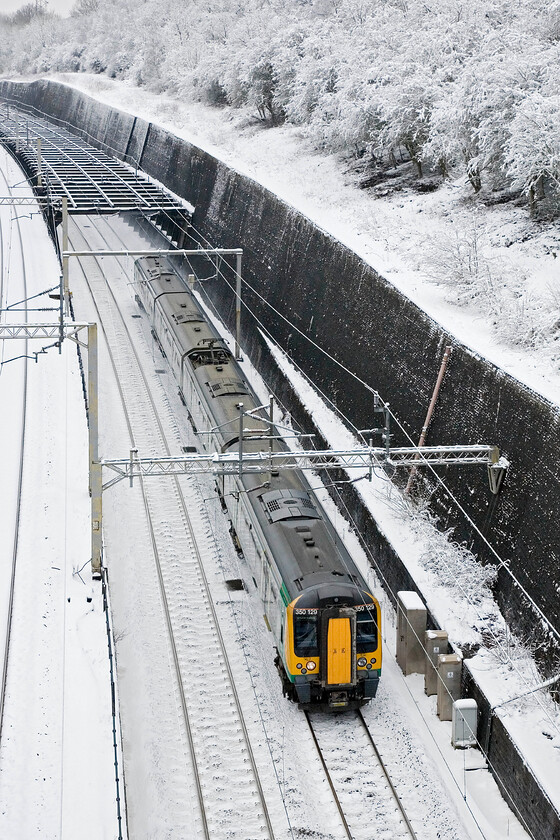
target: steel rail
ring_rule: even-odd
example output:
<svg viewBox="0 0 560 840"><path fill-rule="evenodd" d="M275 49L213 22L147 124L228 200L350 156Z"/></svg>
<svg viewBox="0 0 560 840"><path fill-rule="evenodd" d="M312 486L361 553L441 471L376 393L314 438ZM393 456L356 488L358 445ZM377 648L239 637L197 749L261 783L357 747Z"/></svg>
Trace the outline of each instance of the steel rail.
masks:
<svg viewBox="0 0 560 840"><path fill-rule="evenodd" d="M209 828L204 803L201 781L198 773L197 764L184 687L180 672L179 659L172 626L170 612L164 582L157 542L155 538L153 523L145 490L142 484L142 497L149 528L150 537L160 592L173 660L176 672L179 695L184 718L187 738L194 774L194 778L205 840L210 840ZM84 279L90 293L106 343L108 355L111 363L131 443L133 447L135 443L134 433L124 391L108 336L106 332L96 298L86 271L81 267Z"/></svg>
<svg viewBox="0 0 560 840"><path fill-rule="evenodd" d="M331 775L311 721L311 717L309 711L304 711L304 715L308 724L312 737L314 743L329 786L343 826L347 836L348 840L353 840L353 835L346 819L345 813L339 798Z"/></svg>
<svg viewBox="0 0 560 840"><path fill-rule="evenodd" d="M240 700L220 626L218 617L207 576L197 544L191 519L180 483L175 478L175 484L177 492L181 501L184 517L187 523L197 558L200 574L204 583L204 587L207 598L207 604L211 613L223 656L223 662L226 668L230 687L234 698L250 761L254 778L257 786L270 840L274 840L274 832L267 806L247 728ZM147 385L147 381L128 328L123 317L123 324L130 341L131 347L137 359L143 378ZM154 405L154 410L161 432L166 447L169 451L165 435ZM110 292L114 300L114 293L109 286ZM241 249L235 249L236 253ZM148 388L151 400L151 393Z"/></svg>
<svg viewBox="0 0 560 840"><path fill-rule="evenodd" d="M386 765L380 753L363 716L361 710L357 709L357 715L362 725L368 739L374 751L379 764L382 770L389 787L410 835L411 840L417 840L417 835L409 819L400 796L397 791L393 783Z"/></svg>
<svg viewBox="0 0 560 840"><path fill-rule="evenodd" d="M262 808L270 840L274 840L274 832L267 806L243 713L220 627L204 566L199 552L193 527L181 486L176 477L175 482L177 495L180 500L184 520L190 535L206 597L206 604L212 616L216 633L221 649L231 691L236 705L237 711ZM182 678L182 674L167 597L164 578L154 533L151 527L151 537L157 563L159 584L163 602L165 606L166 619L177 677L179 690L187 728L187 733L201 810L205 835L210 840L210 836L205 801L198 769L199 760L193 738L187 701ZM148 382L129 330L111 287L107 284L108 291L112 298L129 340L131 350L135 358L149 399L162 441L169 452L165 433L158 414ZM142 491L148 518L151 524L149 503L143 486ZM131 439L134 440L126 406L123 402ZM123 401L124 397L119 381L119 391ZM118 376L112 359L112 364L118 381Z"/></svg>
<svg viewBox="0 0 560 840"><path fill-rule="evenodd" d="M375 758L382 773L392 800L396 805L408 837L412 840L419 840L407 814L401 799L393 783L388 770L377 747L359 708L355 713L360 726L373 750ZM354 840L354 835L345 814L344 808L336 788L336 784L329 769L326 758L313 724L310 712L306 711L304 713L328 783L330 788L345 831L349 840ZM351 712L345 712L345 716L349 719ZM363 814L363 820L367 821L367 815Z"/></svg>

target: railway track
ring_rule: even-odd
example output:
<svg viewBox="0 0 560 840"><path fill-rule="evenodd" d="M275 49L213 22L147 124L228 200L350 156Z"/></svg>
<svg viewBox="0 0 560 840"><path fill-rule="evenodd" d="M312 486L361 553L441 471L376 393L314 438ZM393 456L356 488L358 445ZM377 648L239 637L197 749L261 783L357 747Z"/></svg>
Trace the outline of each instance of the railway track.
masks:
<svg viewBox="0 0 560 840"><path fill-rule="evenodd" d="M292 823L295 837L315 836L324 840L341 837L356 840L376 838L383 840L402 840L416 837L415 830L403 806L385 765L361 713L338 717L324 716L325 732L320 739L325 751L322 759L316 758L312 761L308 745L310 728L301 712L295 710L297 718L291 722L292 758L297 766L304 753L305 770L299 774L299 790L305 802L307 817L310 807L307 773L313 764L314 785L325 776L330 779L330 801L323 788L314 806L318 806L320 814L316 827L299 818L294 788L288 785ZM461 828L451 827L453 819L434 793L438 788L428 781L431 771L425 766L421 749L409 742L410 735L406 720L394 720L394 708L384 711L386 702L376 701L375 731L382 732L390 731L404 747L406 755L416 754L416 758L399 777L397 785L406 795L407 806L426 836L434 836L440 825L453 832L454 840L464 836ZM98 229L109 225L108 220L91 220ZM116 250L124 242L111 240L108 245ZM382 752L388 747L386 736L383 740ZM282 754L284 750L284 736L282 732ZM337 814L340 826L336 832ZM142 247L140 242L133 247Z"/></svg>
<svg viewBox="0 0 560 840"><path fill-rule="evenodd" d="M235 825L243 825L243 837L274 838L275 834L224 641L220 628L205 568L213 559L215 548L196 487L190 480L155 479L139 484L167 638L186 741L191 773L196 789L196 834L209 840L223 836ZM94 258L87 258L89 265L84 275L102 325L124 415L130 448L147 455L175 455L180 444L168 409L154 395L144 367L151 359L136 348L116 293L111 289L99 264ZM107 247L103 236L97 228L87 235L73 222L70 233L72 246L78 249Z"/></svg>
<svg viewBox="0 0 560 840"><path fill-rule="evenodd" d="M342 837L370 840L372 829L383 840L416 840L416 834L385 764L361 712L345 716L306 714L305 718L317 748L323 770L327 778L341 823ZM313 722L316 717L322 720L324 731L321 738L321 742L332 744L322 752ZM109 224L107 220L100 219L94 223L98 228ZM331 769L331 760L325 758L328 752L335 757L335 767ZM122 241L107 243L111 247L116 248L123 245ZM331 818L327 821L329 839L332 831ZM305 733L298 728L299 738Z"/></svg>
<svg viewBox="0 0 560 840"><path fill-rule="evenodd" d="M344 835L349 840L371 840L373 831L376 838L387 840L417 840L417 836L404 808L403 804L391 780L390 775L361 712L333 716L329 714L304 712L340 817Z"/></svg>
<svg viewBox="0 0 560 840"><path fill-rule="evenodd" d="M2 364L8 352L10 356L23 355L17 367L2 370L0 381L0 393L4 394L5 404L10 406L10 420L14 433L12 440L17 437L17 447L3 468L3 482L17 487L17 493L10 506L6 502L7 514L10 520L3 532L3 544L8 547L3 565L2 591L7 593L1 606L2 613L2 653L0 699L0 744L2 739L7 682L19 539L26 428L26 406L28 382L27 338L2 346ZM1 208L10 221L6 226L8 234L4 233L4 225L0 224L0 308L4 309L18 300L24 300L27 295L27 278L21 227L14 208ZM3 167L0 167L1 192L12 196L12 189ZM16 288L13 280L9 286L8 280L17 270L18 261L20 265L21 285ZM9 315L10 323L19 317L23 322L27 318L27 307L24 303L23 312ZM6 320L6 312L1 312L2 319ZM15 229L16 235L11 237Z"/></svg>

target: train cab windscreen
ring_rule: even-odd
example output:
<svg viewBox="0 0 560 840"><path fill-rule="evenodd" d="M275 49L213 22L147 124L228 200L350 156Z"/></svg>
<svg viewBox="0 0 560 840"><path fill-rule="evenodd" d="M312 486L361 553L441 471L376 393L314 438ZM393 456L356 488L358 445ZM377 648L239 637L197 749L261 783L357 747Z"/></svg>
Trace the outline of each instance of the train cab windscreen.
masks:
<svg viewBox="0 0 560 840"><path fill-rule="evenodd" d="M317 615L294 615L294 648L296 656L305 657L319 655L318 645L317 622Z"/></svg>
<svg viewBox="0 0 560 840"><path fill-rule="evenodd" d="M368 652L376 649L378 644L378 631L375 611L364 610L357 613L357 628L356 649L358 653Z"/></svg>

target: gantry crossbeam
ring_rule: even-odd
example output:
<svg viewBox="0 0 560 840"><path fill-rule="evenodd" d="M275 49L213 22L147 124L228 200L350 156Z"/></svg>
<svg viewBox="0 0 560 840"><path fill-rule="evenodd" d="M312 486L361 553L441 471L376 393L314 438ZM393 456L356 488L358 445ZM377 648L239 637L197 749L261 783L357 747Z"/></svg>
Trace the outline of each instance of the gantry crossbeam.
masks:
<svg viewBox="0 0 560 840"><path fill-rule="evenodd" d="M42 338L47 339L56 338L60 336L62 332L64 338L74 338L79 331L88 327L88 323L66 322L62 325L60 323L0 324L0 340L5 339L38 339Z"/></svg>
<svg viewBox="0 0 560 840"><path fill-rule="evenodd" d="M38 196L28 197L0 196L0 206L15 206L38 205L47 204L47 200Z"/></svg>
<svg viewBox="0 0 560 840"><path fill-rule="evenodd" d="M207 473L219 475L253 474L284 470L339 470L361 469L367 471L388 466L393 468L410 467L462 465L466 466L485 465L497 475L499 471L503 474L509 465L505 458L500 458L497 447L482 445L469 446L415 447L390 448L365 446L347 450L303 451L242 453L241 458L238 451L230 453L188 454L183 456L160 458L137 458L134 450L129 459L102 459L102 466L115 472L117 476L107 483L104 488L111 486L121 480L157 476L189 475Z"/></svg>

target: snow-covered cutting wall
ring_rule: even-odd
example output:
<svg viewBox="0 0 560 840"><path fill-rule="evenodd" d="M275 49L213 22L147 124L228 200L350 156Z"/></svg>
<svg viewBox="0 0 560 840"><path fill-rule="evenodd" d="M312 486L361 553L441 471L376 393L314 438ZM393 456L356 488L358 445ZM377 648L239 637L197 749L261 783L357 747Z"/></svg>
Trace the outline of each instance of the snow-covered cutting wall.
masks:
<svg viewBox="0 0 560 840"><path fill-rule="evenodd" d="M430 433L431 443L496 443L512 464L500 497L491 497L484 469L449 469L444 478L457 497L547 616L560 628L560 534L554 513L559 507L559 409L453 340L432 320L359 258L273 194L204 151L158 127L95 101L73 89L56 83L41 81L30 83L1 82L0 94L26 103L79 130L90 140L137 165L196 206L194 224L215 246L244 248L243 275L272 305L342 363L380 391L413 438L418 439L446 343L455 346ZM378 425L370 393L312 346L254 295L246 292L245 301L305 371L361 429ZM498 775L512 780L511 798L527 807L526 818L536 837L551 838L560 835L560 821L500 726L492 726L490 753ZM392 590L412 588L408 573L350 487L346 492L369 544L374 546ZM538 620L508 575L501 570L496 591L498 601L514 628L531 637ZM289 401L290 395L251 318L243 323L245 348L261 371ZM486 551L443 493L436 489L433 501L444 525L456 525L458 535L474 545L487 560ZM215 281L206 285L226 320L233 323L233 299L231 291ZM409 442L395 427L394 444ZM478 699L488 715L488 704L473 686Z"/></svg>

